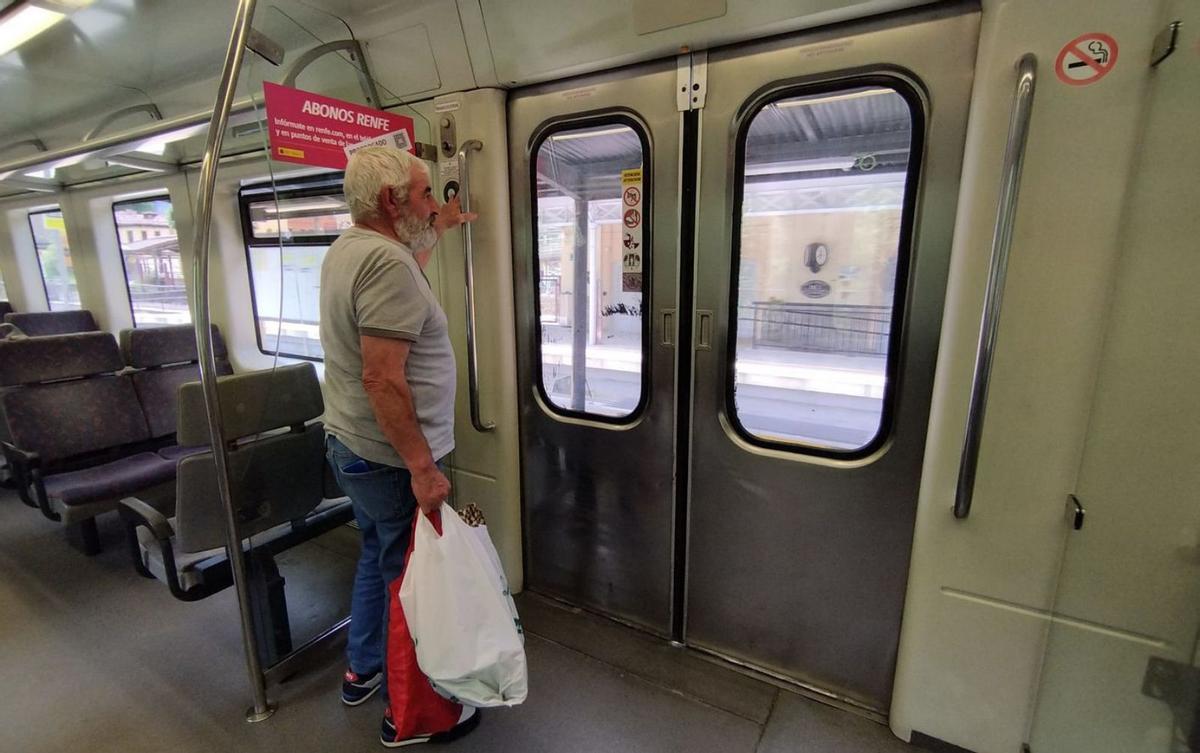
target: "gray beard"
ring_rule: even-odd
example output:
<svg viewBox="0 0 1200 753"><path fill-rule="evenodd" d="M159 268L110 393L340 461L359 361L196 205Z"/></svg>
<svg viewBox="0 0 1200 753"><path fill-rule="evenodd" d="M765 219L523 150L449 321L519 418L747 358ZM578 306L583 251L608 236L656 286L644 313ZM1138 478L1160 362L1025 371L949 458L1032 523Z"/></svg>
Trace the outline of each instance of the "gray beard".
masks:
<svg viewBox="0 0 1200 753"><path fill-rule="evenodd" d="M396 221L393 227L399 239L413 251L422 251L430 249L436 244L437 235L431 223L412 216L406 216Z"/></svg>

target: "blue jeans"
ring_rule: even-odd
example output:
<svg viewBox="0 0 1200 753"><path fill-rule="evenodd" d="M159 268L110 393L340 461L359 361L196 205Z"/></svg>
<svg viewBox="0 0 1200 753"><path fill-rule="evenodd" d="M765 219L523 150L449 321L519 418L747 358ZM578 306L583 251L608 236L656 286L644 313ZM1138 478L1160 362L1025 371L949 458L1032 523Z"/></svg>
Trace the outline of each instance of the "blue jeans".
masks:
<svg viewBox="0 0 1200 753"><path fill-rule="evenodd" d="M362 537L362 548L353 589L347 653L350 669L359 675L368 675L385 668L385 649L387 640L388 586L402 576L411 536L413 521L417 506L411 485L411 476L407 469L364 461L334 436L326 435L326 456L343 491L349 496ZM368 469L359 473L343 470L361 459ZM387 696L386 675L382 693Z"/></svg>

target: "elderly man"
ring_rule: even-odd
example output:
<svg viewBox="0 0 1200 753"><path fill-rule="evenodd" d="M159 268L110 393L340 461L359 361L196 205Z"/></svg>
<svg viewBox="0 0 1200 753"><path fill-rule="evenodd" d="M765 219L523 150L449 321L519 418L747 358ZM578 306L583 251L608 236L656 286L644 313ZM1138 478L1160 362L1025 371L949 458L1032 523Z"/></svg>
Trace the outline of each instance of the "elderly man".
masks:
<svg viewBox="0 0 1200 753"><path fill-rule="evenodd" d="M387 696L384 655L389 586L399 586L417 508L426 513L436 510L447 497L451 486L437 463L454 448L453 425L456 367L444 313L422 272L441 233L475 218L460 211L457 197L441 207L434 197L427 168L415 155L390 147L369 147L354 153L345 172L344 191L354 224L329 249L322 265L320 295L320 337L325 356L327 458L340 484L350 498L362 536L362 551L354 584L348 644L349 667L343 678L342 702L352 706L361 704L382 687ZM468 730L476 720L474 708L464 707L454 730L422 730L414 737L399 737L390 713L385 716L380 740L391 748Z"/></svg>

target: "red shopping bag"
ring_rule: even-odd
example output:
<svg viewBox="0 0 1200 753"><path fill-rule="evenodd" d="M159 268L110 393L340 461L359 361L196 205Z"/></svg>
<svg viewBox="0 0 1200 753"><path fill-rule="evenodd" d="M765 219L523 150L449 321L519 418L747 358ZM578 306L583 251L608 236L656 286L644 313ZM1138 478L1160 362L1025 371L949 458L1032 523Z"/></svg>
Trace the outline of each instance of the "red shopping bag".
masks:
<svg viewBox="0 0 1200 753"><path fill-rule="evenodd" d="M403 576L388 585L388 605L389 613L386 660L390 713L397 730L398 740L418 735L447 731L455 727L460 718L462 707L439 695L418 666L415 648L398 594ZM439 512L435 512L428 517L440 535L441 521ZM410 542L405 563L412 554L414 537L410 537Z"/></svg>

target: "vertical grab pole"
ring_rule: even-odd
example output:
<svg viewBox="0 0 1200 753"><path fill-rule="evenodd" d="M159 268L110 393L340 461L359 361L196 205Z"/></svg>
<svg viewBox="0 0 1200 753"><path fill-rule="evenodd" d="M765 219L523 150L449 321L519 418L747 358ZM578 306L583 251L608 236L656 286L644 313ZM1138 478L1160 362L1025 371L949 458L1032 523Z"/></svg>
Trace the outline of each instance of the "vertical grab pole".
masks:
<svg viewBox="0 0 1200 753"><path fill-rule="evenodd" d="M467 346L470 413L473 427L479 432L488 432L495 429L495 423L482 420L478 373L477 333L475 298L473 248L473 239L471 223L462 225L464 245L467 307ZM459 164L461 208L463 212L470 212L469 156L471 152L480 150L484 147L479 140L471 140L464 143L457 157Z"/></svg>
<svg viewBox="0 0 1200 753"><path fill-rule="evenodd" d="M275 710L266 697L265 681L250 608L244 557L228 478L228 461L223 433L208 297L209 244L216 173L223 139L257 0L239 0L212 116L209 126L200 177L195 217L192 304L200 369L219 496L225 515L227 549L237 594L246 664L251 684L254 706L246 712L247 722L258 722L269 718Z"/></svg>
<svg viewBox="0 0 1200 753"><path fill-rule="evenodd" d="M997 331L1015 220L1019 186L1031 116L1036 80L1037 60L1033 54L1025 54L1018 63L1018 72L1004 158L1000 195L991 253L991 262L980 328L964 443L962 449L953 514L958 520L968 517L971 510Z"/></svg>

